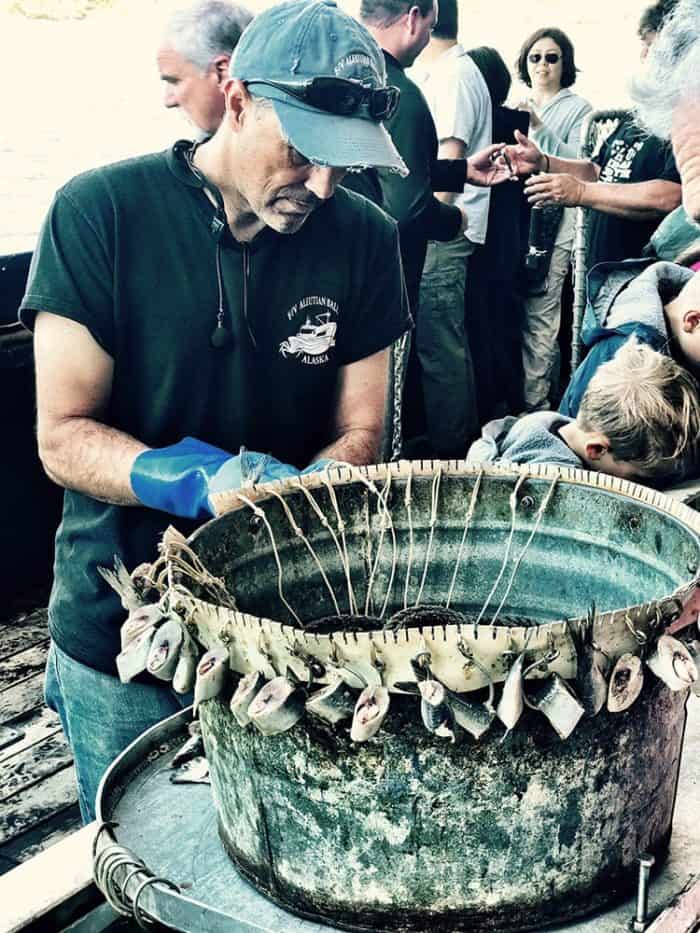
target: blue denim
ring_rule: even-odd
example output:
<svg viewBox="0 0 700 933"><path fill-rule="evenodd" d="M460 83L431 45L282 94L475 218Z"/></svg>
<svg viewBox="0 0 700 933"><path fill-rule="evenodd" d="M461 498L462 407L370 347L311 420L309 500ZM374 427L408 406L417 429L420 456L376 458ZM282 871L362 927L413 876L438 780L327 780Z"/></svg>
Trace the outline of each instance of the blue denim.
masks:
<svg viewBox="0 0 700 933"><path fill-rule="evenodd" d="M58 714L73 753L82 819L86 824L95 818L95 801L100 780L110 764L128 745L148 728L192 703L192 694L178 695L171 687L137 683L122 684L118 678L88 667L73 659L52 642L48 654L44 692L46 705Z"/></svg>

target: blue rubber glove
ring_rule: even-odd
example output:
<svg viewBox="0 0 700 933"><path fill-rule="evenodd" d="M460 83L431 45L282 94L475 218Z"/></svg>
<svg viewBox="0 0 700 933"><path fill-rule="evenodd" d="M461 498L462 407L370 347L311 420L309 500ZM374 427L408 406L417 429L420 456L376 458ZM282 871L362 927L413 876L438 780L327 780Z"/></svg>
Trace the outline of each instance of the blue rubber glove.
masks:
<svg viewBox="0 0 700 933"><path fill-rule="evenodd" d="M146 451L136 458L131 473L131 485L134 493L143 505L178 516L195 519L209 518L217 514L210 500L212 494L249 487L255 484L307 474L326 468L333 461L319 460L301 471L270 456L241 448L240 454L234 456L223 450L193 438L186 437L175 445Z"/></svg>

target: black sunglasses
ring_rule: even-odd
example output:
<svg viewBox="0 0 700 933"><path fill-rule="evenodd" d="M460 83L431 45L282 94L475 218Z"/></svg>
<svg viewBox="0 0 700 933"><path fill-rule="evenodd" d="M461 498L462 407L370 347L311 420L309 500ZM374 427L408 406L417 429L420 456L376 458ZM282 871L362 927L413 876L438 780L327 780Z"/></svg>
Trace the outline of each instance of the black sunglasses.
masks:
<svg viewBox="0 0 700 933"><path fill-rule="evenodd" d="M548 52L543 55L540 53L530 53L528 56L528 61L534 64L539 63L542 58L544 57L545 62L549 64L555 64L559 62L561 57L560 53Z"/></svg>
<svg viewBox="0 0 700 933"><path fill-rule="evenodd" d="M339 78L328 76L319 76L303 82L294 83L280 82L263 79L249 79L242 81L244 85L264 85L278 89L318 109L341 116L352 116L364 105L372 119L379 121L389 119L397 110L401 90L393 85L375 89L357 80Z"/></svg>

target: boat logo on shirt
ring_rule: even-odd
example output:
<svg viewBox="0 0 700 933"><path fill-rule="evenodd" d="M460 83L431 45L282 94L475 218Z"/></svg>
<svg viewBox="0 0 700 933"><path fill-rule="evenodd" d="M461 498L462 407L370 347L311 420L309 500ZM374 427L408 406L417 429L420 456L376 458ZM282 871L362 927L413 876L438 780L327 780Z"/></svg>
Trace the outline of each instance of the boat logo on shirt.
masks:
<svg viewBox="0 0 700 933"><path fill-rule="evenodd" d="M336 340L337 324L338 304L330 298L314 296L305 298L290 308L286 315L291 320L303 314L304 320L297 332L280 343L279 351L284 358L291 356L300 359L305 365L321 365L328 362L330 349L335 346Z"/></svg>

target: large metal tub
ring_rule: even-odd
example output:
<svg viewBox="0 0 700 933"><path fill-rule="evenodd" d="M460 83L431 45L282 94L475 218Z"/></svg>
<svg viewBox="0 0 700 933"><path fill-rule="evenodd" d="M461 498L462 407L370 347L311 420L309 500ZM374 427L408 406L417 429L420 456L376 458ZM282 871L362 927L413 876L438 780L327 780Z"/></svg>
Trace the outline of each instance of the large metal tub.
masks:
<svg viewBox="0 0 700 933"><path fill-rule="evenodd" d="M684 726L686 691L672 693L647 670L642 695L627 712L584 719L564 742L540 714L528 711L506 739L499 723L477 742L468 737L454 745L425 732L415 698L395 694L381 732L364 744L350 742L347 726L331 727L308 716L287 733L269 738L236 725L224 697L202 705L200 711L222 841L238 867L264 892L293 911L354 929L455 931L528 929L586 914L626 893L632 883L636 856L647 849L661 855L669 841ZM452 589L451 607L476 618L500 574L485 621L504 598L501 615L523 617L538 623L527 647L534 656L555 646L561 654L549 667L568 680L576 675L576 654L564 620L584 616L594 599L599 614L593 637L614 658L639 650L638 637L653 639L679 611L679 601L699 565L698 515L652 490L599 475L540 467L526 473L496 468L481 473L458 464L428 464L369 469L375 492L350 471L338 471L331 483L315 477L304 482L327 517L343 516L344 550L298 488L281 493L339 596L349 588L339 555L346 553L357 603L365 605L368 579L374 578L369 610L390 614L415 600L422 584L421 603L443 603ZM455 691L479 690L487 680L467 668L458 647L466 644L499 683L525 642L526 626L438 625L396 633L310 635L300 630L291 613L309 621L335 611L317 566L276 496L258 501L266 520L254 512L252 501L201 528L190 542L210 571L222 577L236 598L238 612L197 602L194 613L202 642L225 641L235 671L291 666L302 678L309 654L324 663L337 648L358 669L380 655L388 685L411 679L410 658L419 650L429 651L435 673ZM524 475L517 492L516 524L511 526L511 498L517 478ZM471 503L473 512L465 540L465 519ZM381 491L387 508L376 506Z"/></svg>

